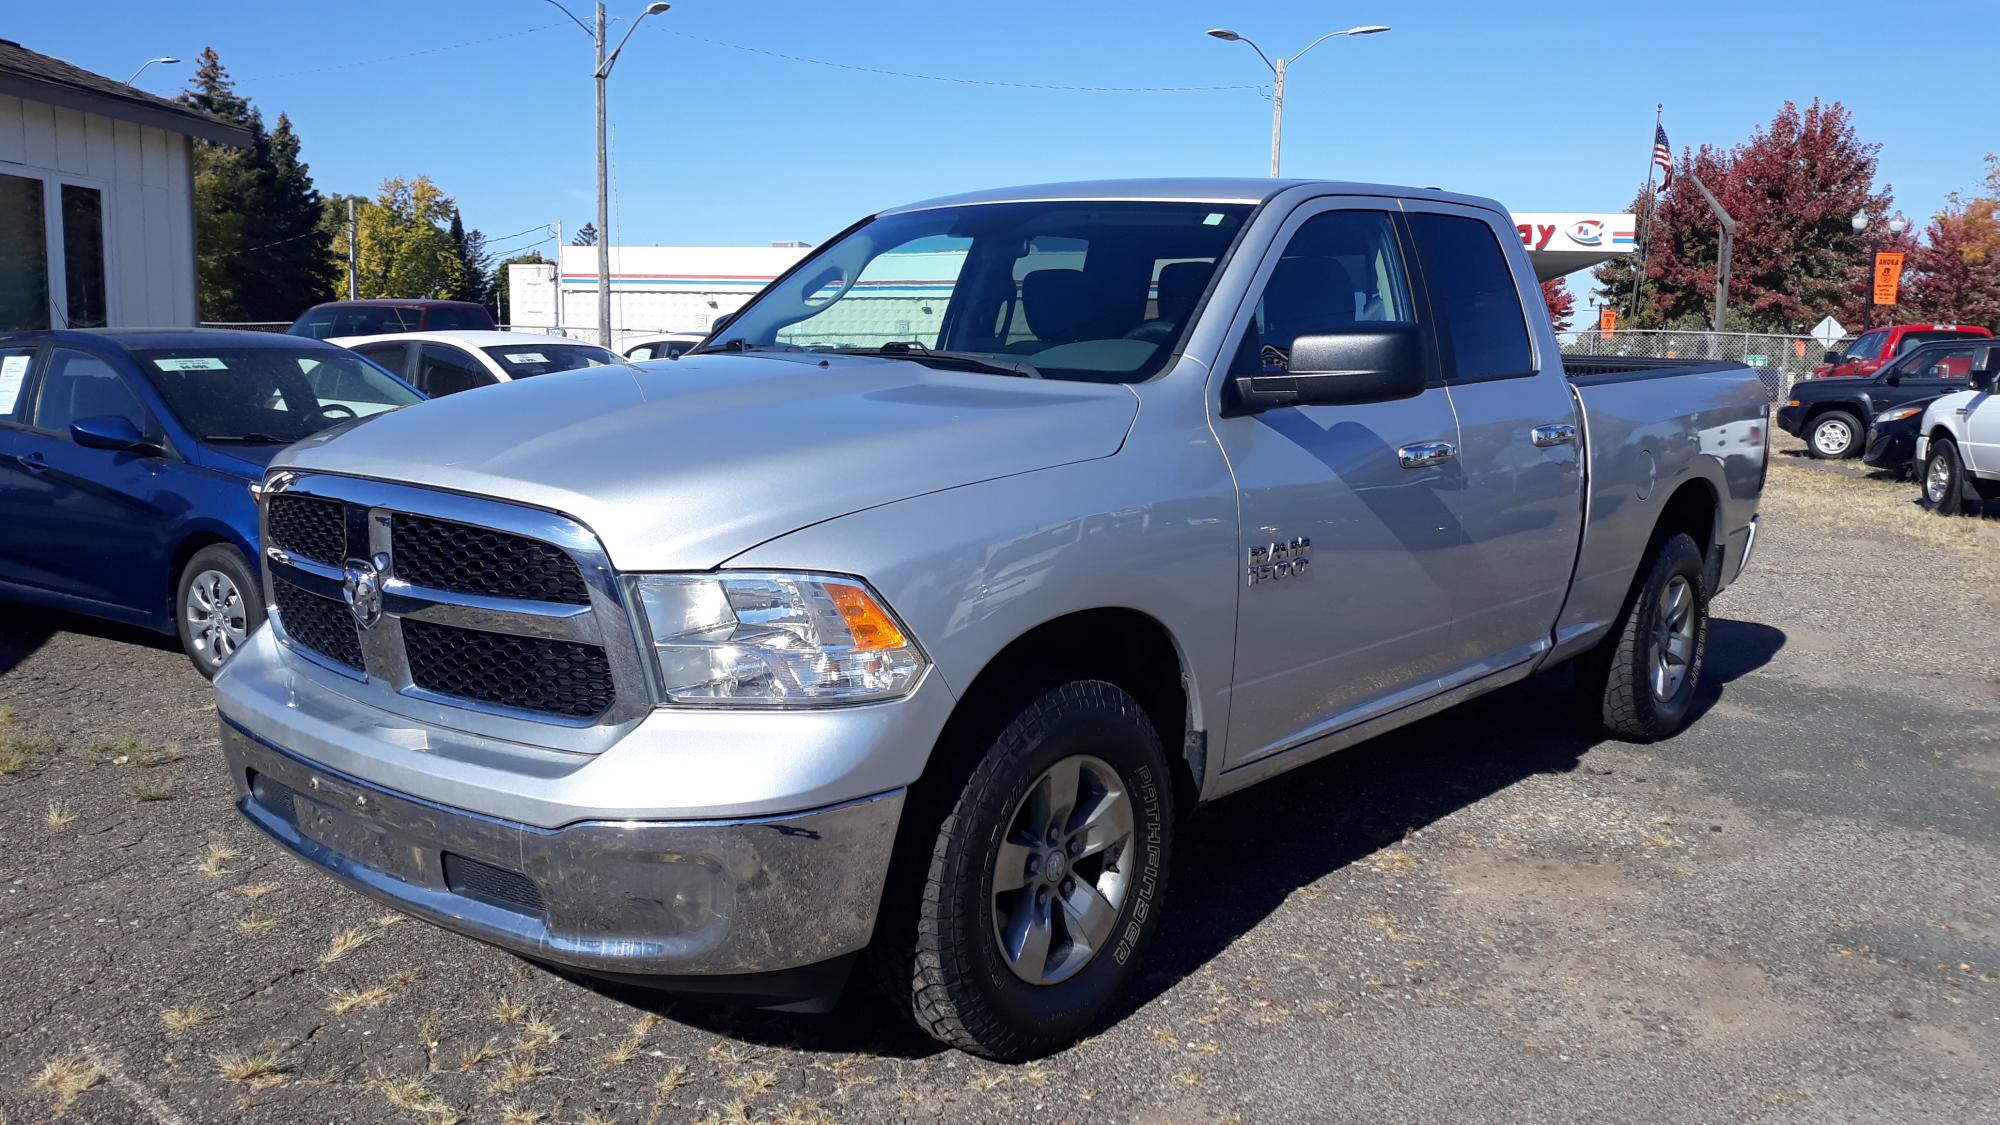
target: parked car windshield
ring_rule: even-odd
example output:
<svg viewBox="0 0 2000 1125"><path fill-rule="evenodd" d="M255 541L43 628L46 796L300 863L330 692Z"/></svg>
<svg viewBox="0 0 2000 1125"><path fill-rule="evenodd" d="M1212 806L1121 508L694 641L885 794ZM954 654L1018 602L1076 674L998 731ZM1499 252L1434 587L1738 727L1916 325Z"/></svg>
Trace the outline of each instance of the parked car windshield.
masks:
<svg viewBox="0 0 2000 1125"><path fill-rule="evenodd" d="M1210 278L1252 211L1249 203L1077 201L965 205L894 214L870 221L818 252L762 293L701 350L759 348L876 352L961 369L1101 382L1138 382L1156 373L1177 350Z"/></svg>
<svg viewBox="0 0 2000 1125"><path fill-rule="evenodd" d="M218 348L186 347L133 350L132 355L182 424L200 440L268 444L291 443L338 424L421 401L423 396L366 360L337 349L263 348L239 346Z"/></svg>
<svg viewBox="0 0 2000 1125"><path fill-rule="evenodd" d="M394 306L336 305L309 310L286 331L291 335L320 339L383 334L417 330L423 325L423 309L416 307Z"/></svg>
<svg viewBox="0 0 2000 1125"><path fill-rule="evenodd" d="M533 343L485 347L481 349L514 380L553 372L624 363L625 361L607 349L594 345L571 343Z"/></svg>

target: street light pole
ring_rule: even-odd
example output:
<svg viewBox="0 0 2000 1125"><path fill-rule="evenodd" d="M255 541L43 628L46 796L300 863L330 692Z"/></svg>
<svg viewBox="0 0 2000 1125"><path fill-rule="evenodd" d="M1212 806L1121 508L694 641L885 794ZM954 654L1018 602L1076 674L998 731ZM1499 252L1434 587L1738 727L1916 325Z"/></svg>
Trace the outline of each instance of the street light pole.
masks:
<svg viewBox="0 0 2000 1125"><path fill-rule="evenodd" d="M1851 220L1851 227L1858 234L1868 232L1870 236L1867 275L1864 292L1864 332L1872 328L1874 312L1874 279L1880 252L1881 240L1878 230L1873 229L1868 215L1864 210L1856 213ZM1909 223L1899 211L1887 224L1893 239L1898 241Z"/></svg>
<svg viewBox="0 0 2000 1125"><path fill-rule="evenodd" d="M598 323L601 347L611 348L613 344L609 276L608 155L606 113L606 97L607 81L605 40L606 24L606 7L600 2L595 5L595 91L597 231Z"/></svg>
<svg viewBox="0 0 2000 1125"><path fill-rule="evenodd" d="M1392 30L1386 25L1362 25L1340 31L1330 32L1319 37L1288 58L1281 56L1274 58L1265 54L1255 42L1230 29L1221 28L1208 30L1207 35L1226 42L1241 42L1251 47L1273 73L1273 110L1270 177L1277 178L1280 174L1280 161L1285 84L1288 66L1327 39L1339 37L1353 37L1376 34Z"/></svg>
<svg viewBox="0 0 2000 1125"><path fill-rule="evenodd" d="M164 56L148 60L139 67L126 81L126 85L131 86L145 70L155 64L175 64L181 61L178 57Z"/></svg>

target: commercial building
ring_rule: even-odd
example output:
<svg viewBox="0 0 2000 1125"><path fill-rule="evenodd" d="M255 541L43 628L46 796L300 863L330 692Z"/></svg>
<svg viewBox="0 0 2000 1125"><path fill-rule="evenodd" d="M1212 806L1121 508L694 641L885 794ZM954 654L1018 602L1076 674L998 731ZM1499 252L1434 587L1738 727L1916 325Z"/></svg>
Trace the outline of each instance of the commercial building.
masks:
<svg viewBox="0 0 2000 1125"><path fill-rule="evenodd" d="M0 331L55 327L194 325L197 318L196 259L191 150L196 139L241 147L251 143L249 131L5 40L0 40Z"/></svg>

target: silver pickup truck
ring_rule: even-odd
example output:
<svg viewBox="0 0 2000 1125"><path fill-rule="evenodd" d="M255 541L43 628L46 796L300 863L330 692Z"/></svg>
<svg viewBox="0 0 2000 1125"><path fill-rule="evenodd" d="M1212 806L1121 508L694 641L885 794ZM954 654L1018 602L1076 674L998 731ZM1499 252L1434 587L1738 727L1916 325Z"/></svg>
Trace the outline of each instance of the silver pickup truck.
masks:
<svg viewBox="0 0 2000 1125"><path fill-rule="evenodd" d="M567 372L427 402L280 454L261 494L270 621L216 679L222 736L243 815L305 861L400 909L545 964L769 1007L824 1007L864 957L896 1002L941 1041L991 1057L1018 1058L1059 1048L1099 1018L1173 914L1202 904L1165 897L1187 810L1420 717L1567 662L1606 732L1640 742L1673 735L1687 717L1702 674L1709 600L1749 562L1766 462L1765 394L1748 368L1561 356L1513 222L1493 201L1433 191L1333 182L1189 179L1043 186L934 200L872 215L811 253L674 365Z"/></svg>

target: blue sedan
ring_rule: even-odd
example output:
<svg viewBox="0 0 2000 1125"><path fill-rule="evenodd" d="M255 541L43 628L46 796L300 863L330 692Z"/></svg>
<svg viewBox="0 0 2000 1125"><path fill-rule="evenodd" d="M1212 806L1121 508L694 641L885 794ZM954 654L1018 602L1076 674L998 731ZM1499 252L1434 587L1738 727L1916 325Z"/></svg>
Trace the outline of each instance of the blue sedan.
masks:
<svg viewBox="0 0 2000 1125"><path fill-rule="evenodd" d="M88 614L177 635L198 671L211 677L266 616L257 573L259 518L253 487L278 449L316 433L422 400L418 391L344 348L305 338L249 332L157 329L0 333L0 597Z"/></svg>

